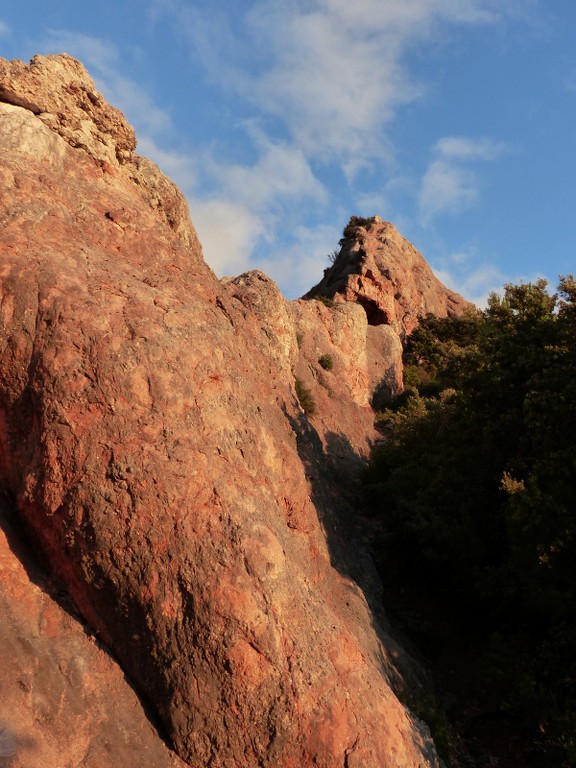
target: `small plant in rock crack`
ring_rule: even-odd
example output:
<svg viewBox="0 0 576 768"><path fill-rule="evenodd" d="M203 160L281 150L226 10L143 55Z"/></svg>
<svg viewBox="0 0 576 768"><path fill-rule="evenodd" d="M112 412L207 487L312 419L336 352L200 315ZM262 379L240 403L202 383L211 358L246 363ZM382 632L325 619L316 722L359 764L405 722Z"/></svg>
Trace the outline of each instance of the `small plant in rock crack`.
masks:
<svg viewBox="0 0 576 768"><path fill-rule="evenodd" d="M319 374L318 379L318 383L326 390L329 397L331 398L335 395L332 389L328 383L322 375L323 374Z"/></svg>
<svg viewBox="0 0 576 768"><path fill-rule="evenodd" d="M319 365L325 370L328 371L332 370L333 366L333 357L329 354L323 354L318 360Z"/></svg>
<svg viewBox="0 0 576 768"><path fill-rule="evenodd" d="M311 416L316 413L316 403L310 390L306 388L301 379L297 378L295 380L295 390L300 404L306 415Z"/></svg>
<svg viewBox="0 0 576 768"><path fill-rule="evenodd" d="M340 249L334 249L333 251L328 254L328 259L330 263L330 264L334 264L337 260L337 259L340 254Z"/></svg>

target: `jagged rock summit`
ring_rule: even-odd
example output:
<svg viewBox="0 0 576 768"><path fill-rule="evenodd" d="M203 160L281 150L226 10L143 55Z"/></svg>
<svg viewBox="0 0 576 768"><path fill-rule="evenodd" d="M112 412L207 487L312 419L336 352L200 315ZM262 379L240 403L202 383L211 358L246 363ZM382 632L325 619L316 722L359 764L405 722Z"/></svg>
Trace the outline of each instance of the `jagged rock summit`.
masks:
<svg viewBox="0 0 576 768"><path fill-rule="evenodd" d="M441 317L462 314L466 307L472 306L462 296L444 287L436 277L426 261L413 245L400 235L392 223L382 221L380 217L364 218L353 216L344 231L339 250L331 267L326 270L323 279L307 293L306 297L322 296L339 301L357 302L365 309L369 324L374 326L389 325L403 338L415 328L419 318L428 313Z"/></svg>
<svg viewBox="0 0 576 768"><path fill-rule="evenodd" d="M182 196L152 163L136 156L133 133L121 114L105 103L80 63L64 55L34 58L29 65L0 59L0 488L4 497L0 520L8 538L0 537L0 601L7 619L0 624L1 681L0 728L8 728L17 745L13 766L101 768L105 765L214 768L432 768L439 764L427 729L395 696L407 683L409 662L372 610L380 598L368 564L350 556L351 528L344 528L350 473L367 453L374 435L372 400L377 391L398 391L401 344L394 323L374 325L360 302L285 301L271 281L259 272L220 282L206 265ZM308 386L318 411L306 414L296 394ZM160 733L179 756L165 748Z"/></svg>

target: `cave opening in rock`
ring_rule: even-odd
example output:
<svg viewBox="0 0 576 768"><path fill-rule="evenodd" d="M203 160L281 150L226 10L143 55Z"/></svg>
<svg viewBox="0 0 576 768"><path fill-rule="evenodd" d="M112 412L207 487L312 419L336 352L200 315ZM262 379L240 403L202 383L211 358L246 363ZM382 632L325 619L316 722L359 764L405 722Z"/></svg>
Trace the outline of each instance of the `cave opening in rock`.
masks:
<svg viewBox="0 0 576 768"><path fill-rule="evenodd" d="M389 318L388 313L383 310L376 302L368 298L359 296L357 300L360 305L364 308L369 325L376 326L385 324L389 324Z"/></svg>

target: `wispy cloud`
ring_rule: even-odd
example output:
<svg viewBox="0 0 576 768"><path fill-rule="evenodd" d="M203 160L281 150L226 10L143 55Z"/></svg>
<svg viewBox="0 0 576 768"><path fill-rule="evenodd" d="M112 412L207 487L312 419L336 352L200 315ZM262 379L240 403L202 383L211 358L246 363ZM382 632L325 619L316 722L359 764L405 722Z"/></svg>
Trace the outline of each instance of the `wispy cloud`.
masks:
<svg viewBox="0 0 576 768"><path fill-rule="evenodd" d="M478 263L478 254L471 252L459 251L444 257L434 266L434 272L440 281L451 289L456 291L480 308L485 308L489 297L491 293L503 294L505 285L509 283L516 284L523 282L533 282L543 276L541 273L507 274L493 262L484 260Z"/></svg>
<svg viewBox="0 0 576 768"><path fill-rule="evenodd" d="M460 294L480 308L486 308L489 295L494 292L502 293L504 284L510 282L510 278L503 273L496 265L487 263L476 266L471 272L456 263L451 268L439 269L435 268L434 271L439 280L445 285Z"/></svg>
<svg viewBox="0 0 576 768"><path fill-rule="evenodd" d="M194 55L200 55L213 80L240 94L260 112L276 118L288 135L307 155L354 165L364 157L380 157L387 146L382 130L394 117L398 108L418 98L423 92L422 85L413 79L405 62L406 53L418 42L439 34L443 25L493 23L503 16L502 4L493 0L403 0L321 0L307 3L286 3L279 0L261 0L248 6L248 12L239 18L235 31L217 14L211 19L198 9L182 10L182 17L194 46Z"/></svg>
<svg viewBox="0 0 576 768"><path fill-rule="evenodd" d="M207 260L218 275L230 275L253 268L263 268L256 255L263 243L268 253L287 231L296 227L295 223L302 215L302 206L313 204L323 208L328 200L328 192L314 174L303 153L293 145L272 141L259 133L253 137L257 156L253 164L222 163L211 151L198 153L196 160L200 172L211 187L217 179L217 191L206 200L191 199L190 204ZM278 281L285 275L279 259L266 259L267 272Z"/></svg>
<svg viewBox="0 0 576 768"><path fill-rule="evenodd" d="M428 224L436 215L448 213L458 213L472 206L477 200L479 193L479 183L477 173L469 165L475 161L492 161L508 150L507 145L484 138L478 140L462 137L445 137L438 141L433 150L433 157L422 179L418 200L421 217L424 224Z"/></svg>
<svg viewBox="0 0 576 768"><path fill-rule="evenodd" d="M301 296L320 280L323 268L328 266L328 254L338 241L339 229L326 224L315 226L295 226L291 233L292 241L289 245L280 245L275 237L275 231L262 217L254 214L246 207L239 203L224 199L205 200L201 199L190 199L194 222L209 263L218 276L235 276L252 269L260 269L275 280L290 297Z"/></svg>
<svg viewBox="0 0 576 768"><path fill-rule="evenodd" d="M339 229L326 224L320 224L316 226L297 226L293 232L293 242L290 247L282 249L272 247L266 255L255 259L251 268L257 267L267 274L272 275L279 284L286 287L291 296L301 296L320 280L324 268L329 266L328 254L334 249L339 237ZM326 244L333 244L329 248Z"/></svg>
<svg viewBox="0 0 576 768"><path fill-rule="evenodd" d="M502 142L496 142L488 138L474 139L462 137L446 137L439 140L435 146L435 150L441 157L459 160L475 159L490 160L494 160L509 149L508 145Z"/></svg>
<svg viewBox="0 0 576 768"><path fill-rule="evenodd" d="M327 168L335 169L351 186L359 171L376 164L382 167L382 192L360 192L358 198L360 205L381 200L386 191L385 166L395 157L387 130L402 106L421 98L426 86L412 76L406 56L421 41L440 40L447 26L496 24L512 11L498 0L342 0L317 0L289 3L278 0L256 0L240 6L218 3L208 8L175 0L153 0L151 11L155 20L167 15L178 25L179 34L188 36L193 62L200 62L205 74L223 99L240 100L258 129L249 134L257 160L247 164L214 162L205 154L201 161L215 194L203 214L206 257L215 267L230 260L213 251L224 239L223 230L239 220L242 232L257 231L255 221L266 222L259 230L286 242L287 229L293 243L296 219L285 214L290 207L310 201L326 206L334 199L323 175ZM420 199L430 213L471 203L476 194L475 180L460 164L484 158L489 145L448 139L436 151L441 164L431 167ZM233 258L233 263L259 258L255 243L231 233L227 237L228 254L243 243L249 250L243 259ZM282 263L294 264L292 245L289 259L280 254L268 264L273 277L284 280ZM443 205L434 211L427 197L441 188ZM218 223L214 213L226 210L229 218ZM331 245L328 241L321 249L325 254Z"/></svg>
<svg viewBox="0 0 576 768"><path fill-rule="evenodd" d="M465 209L474 203L478 195L475 176L471 171L452 164L444 160L435 160L429 166L422 180L422 186L419 197L419 206L423 220L426 224L435 216L441 213L457 213Z"/></svg>
<svg viewBox="0 0 576 768"><path fill-rule="evenodd" d="M198 184L199 164L198 160L188 153L172 149L168 149L158 145L154 139L146 135L140 135L138 139L138 154L154 161L161 169L181 190L185 194L191 194Z"/></svg>
<svg viewBox="0 0 576 768"><path fill-rule="evenodd" d="M0 38L8 37L11 33L11 29L9 25L4 21L0 18Z"/></svg>
<svg viewBox="0 0 576 768"><path fill-rule="evenodd" d="M203 250L208 262L218 276L234 276L254 268L251 257L256 244L266 233L264 221L261 217L255 215L246 207L235 201L224 199L199 199L191 198L190 203L193 214L193 220L203 246Z"/></svg>
<svg viewBox="0 0 576 768"><path fill-rule="evenodd" d="M255 268L262 269L285 287L289 285L291 295L303 293L311 286L301 288L301 272L309 273L308 267L302 268L302 262L316 259L319 253L326 254L326 242L319 246L317 232L305 246L300 240L301 227L296 223L302 216L302 205L313 204L323 208L327 200L327 191L314 175L302 153L293 146L272 143L262 139L259 143L259 156L252 165L222 164L208 153L198 158L199 165L210 180L219 178L219 190L217 195L205 200L191 198L190 205L207 260L219 276L235 274ZM299 244L282 248L277 245L279 241L286 241L287 230L290 230L290 240Z"/></svg>
<svg viewBox="0 0 576 768"><path fill-rule="evenodd" d="M224 153L212 140L180 151L175 145L171 116L148 91L125 75L125 52L96 37L65 30L51 30L42 47L50 52L66 51L86 62L104 96L121 108L137 129L140 152L149 156L186 191L208 261L220 275L266 263L270 275L286 285L288 268L305 275L313 271L310 260L321 258L336 244L331 227L314 227L311 211L318 208L324 221L327 212L341 204L341 189L333 192L328 177L348 186L348 197L364 205L386 201L390 162L395 152L387 131L402 106L421 98L426 85L414 78L407 63L410 50L424 41L439 41L448 26L495 24L508 14L500 0L329 0L286 3L281 0L255 0L239 5L222 0L210 6L176 0L149 0L148 7L151 30L168 16L177 28L178 40L188 39L197 77L212 84L211 98L235 114L240 103L243 116L233 140L245 150L237 155L230 144ZM474 202L478 189L471 163L488 160L497 145L448 136L437 144L418 198L423 216L430 217L447 210L459 210ZM357 174L367 168L381 176L381 189L353 191ZM314 244L296 234L303 225Z"/></svg>
<svg viewBox="0 0 576 768"><path fill-rule="evenodd" d="M233 199L242 200L252 211L264 213L266 209L271 209L279 202L287 202L293 199L325 201L327 197L326 191L321 183L315 176L302 150L296 146L282 142L273 142L259 132L254 141L259 154L255 164L249 165L212 163L212 173L218 177L225 192Z"/></svg>
<svg viewBox="0 0 576 768"><path fill-rule="evenodd" d="M292 218L288 224L290 210L311 202L322 206L328 201L327 191L315 175L303 151L292 143L271 139L253 122L248 121L238 128L250 142L255 158L252 163L223 162L213 147L202 147L194 151L179 151L172 146L170 115L158 108L149 92L121 73L124 63L118 49L110 43L96 37L63 30L53 30L43 39L40 49L50 53L64 51L77 57L85 63L99 88L111 103L120 106L137 129L139 152L155 161L160 167L187 195L207 260L219 276L237 274L260 265L253 258L259 244L267 244L267 252L271 252L273 241L282 227L294 226ZM266 265L277 279L287 275L286 261L265 259ZM197 196L200 185L203 189L203 197Z"/></svg>

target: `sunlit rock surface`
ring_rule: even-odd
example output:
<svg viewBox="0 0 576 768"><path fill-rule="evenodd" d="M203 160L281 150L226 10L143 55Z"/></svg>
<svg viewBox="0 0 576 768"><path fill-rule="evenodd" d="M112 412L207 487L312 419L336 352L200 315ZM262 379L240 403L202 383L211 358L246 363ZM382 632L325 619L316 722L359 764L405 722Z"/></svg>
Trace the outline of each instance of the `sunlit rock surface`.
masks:
<svg viewBox="0 0 576 768"><path fill-rule="evenodd" d="M362 302L325 304L317 301L286 302L272 282L259 272L220 282L206 265L181 194L151 163L136 156L133 129L100 97L82 66L70 57L35 57L30 65L0 60L0 485L18 534L17 548L0 539L2 625L0 639L3 658L0 723L16 735L16 764L29 766L180 765L179 759L196 768L419 768L438 765L427 731L396 698L408 660L374 615L376 585L346 541L347 486L374 440L372 399L376 393L395 394L401 387L400 320L374 325ZM317 413L307 418L296 396L296 379L311 388ZM411 296L395 299L397 308L415 300L414 313L434 304ZM43 575L36 583L22 565L33 560ZM157 734L145 717L143 705L160 728ZM180 758L165 750L164 736Z"/></svg>

